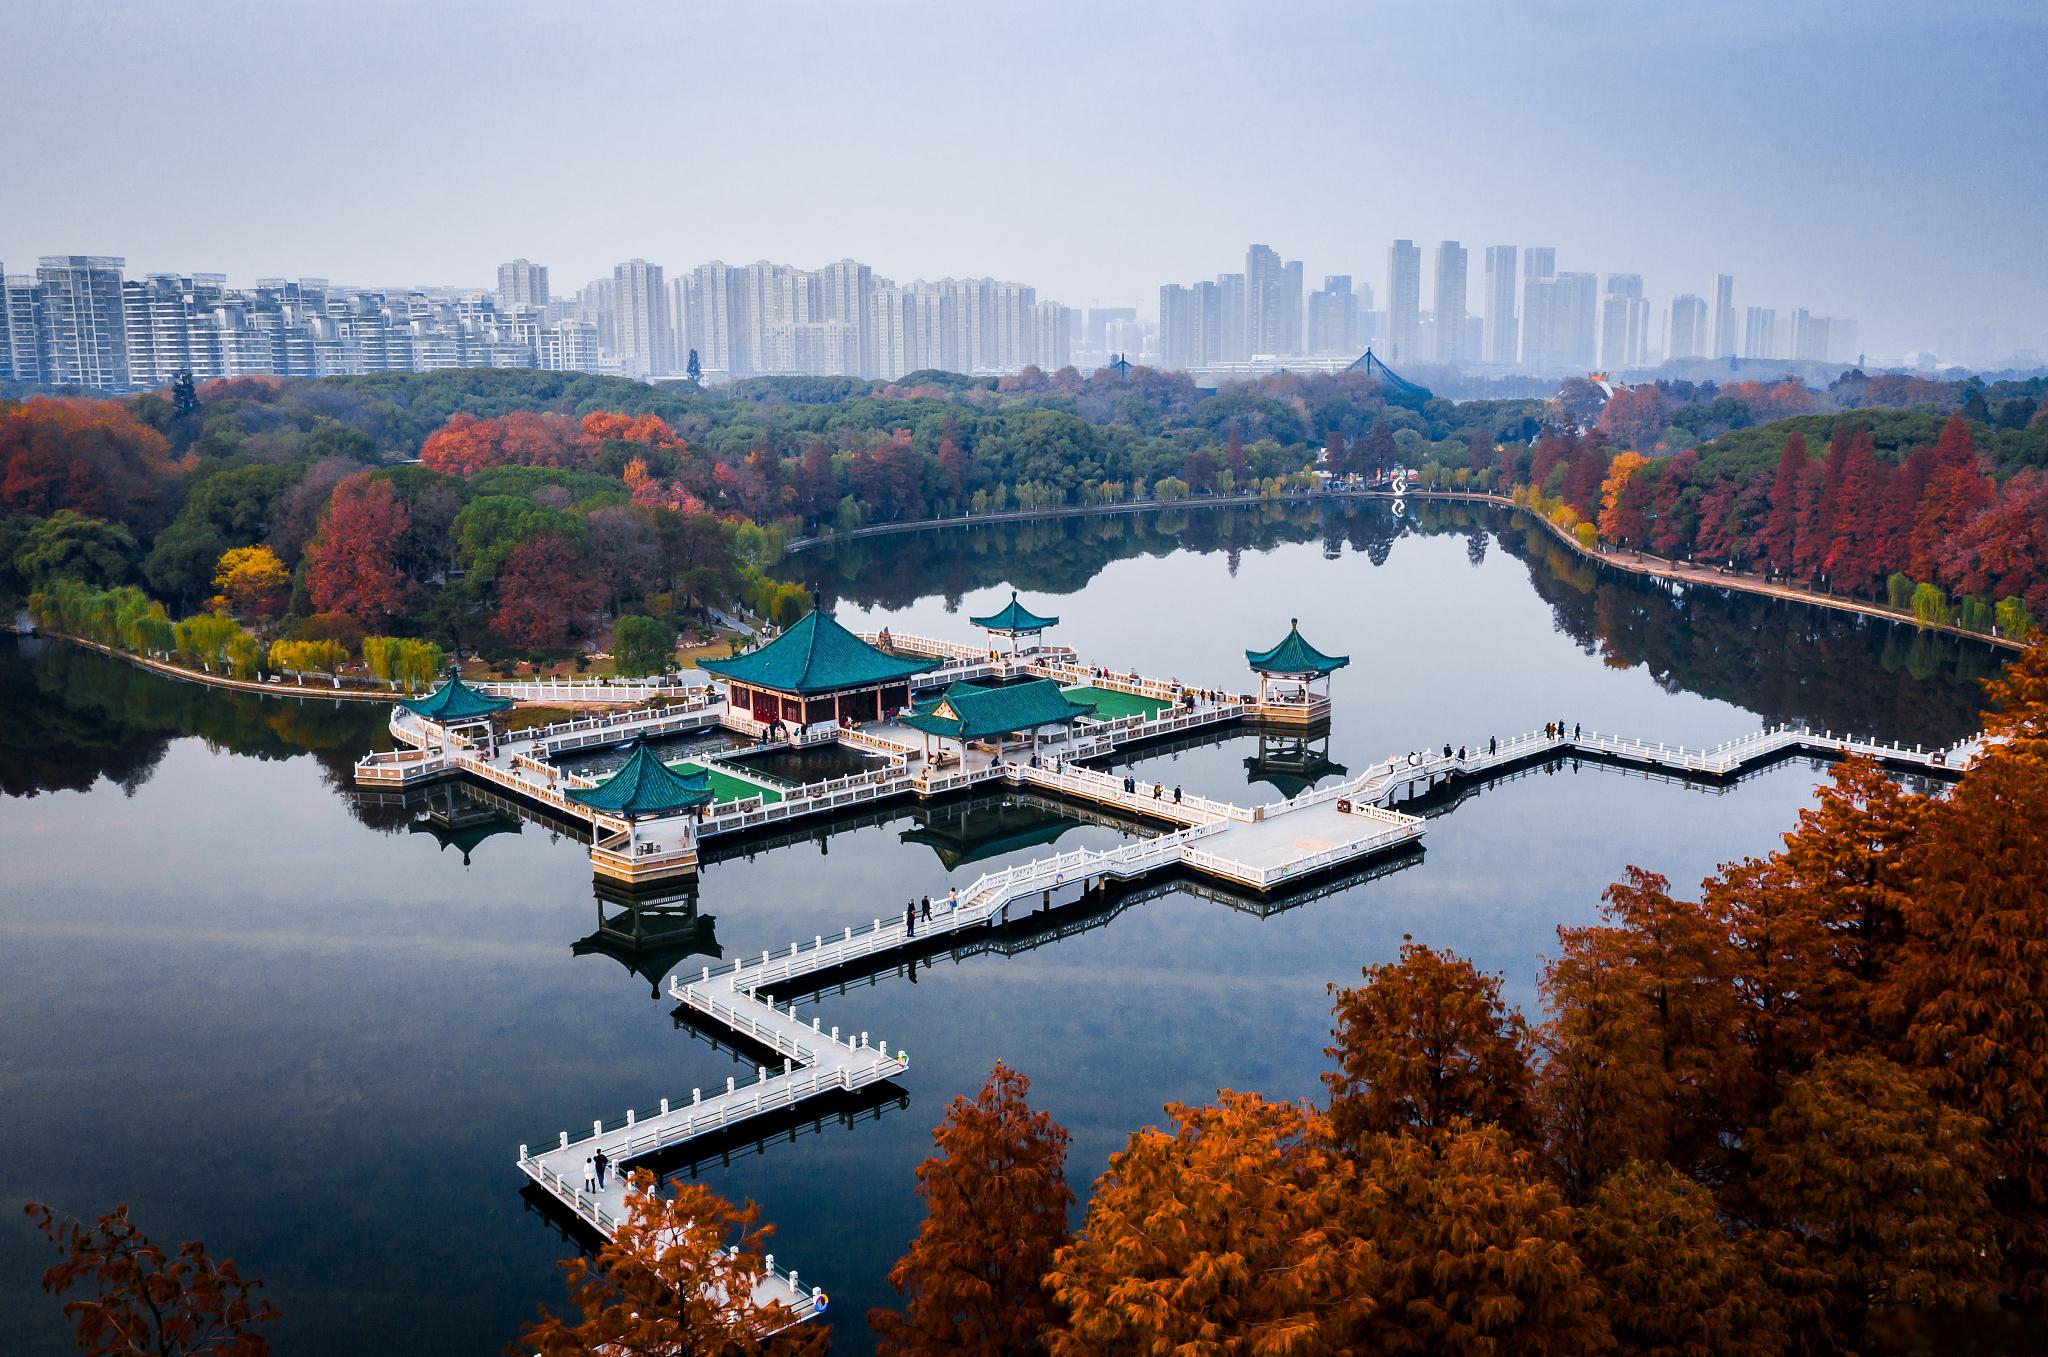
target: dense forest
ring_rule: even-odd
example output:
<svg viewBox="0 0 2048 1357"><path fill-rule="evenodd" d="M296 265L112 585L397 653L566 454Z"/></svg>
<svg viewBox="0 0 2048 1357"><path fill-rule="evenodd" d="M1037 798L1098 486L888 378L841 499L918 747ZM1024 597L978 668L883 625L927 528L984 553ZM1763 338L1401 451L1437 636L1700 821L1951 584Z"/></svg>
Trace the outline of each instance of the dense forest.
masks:
<svg viewBox="0 0 2048 1357"><path fill-rule="evenodd" d="M534 371L468 371L291 381L251 377L112 400L59 396L0 401L0 591L60 630L238 675L361 668L392 684L423 682L451 651L509 660L575 657L608 645L620 667L661 668L678 631L715 607L787 622L805 598L775 567L790 536L922 517L1132 500L1173 501L1314 487L1317 476L1419 467L1425 484L1504 491L1588 541L1733 564L1901 602L1925 618L2022 634L2048 609L2048 562L2041 545L2048 435L2040 381L1993 386L1849 374L1822 392L1792 382L1605 387L1569 382L1555 399L1458 403L1389 395L1367 374L1277 375L1207 391L1180 375L1140 369L976 379L926 372L889 384L837 379L760 379L717 390Z"/></svg>

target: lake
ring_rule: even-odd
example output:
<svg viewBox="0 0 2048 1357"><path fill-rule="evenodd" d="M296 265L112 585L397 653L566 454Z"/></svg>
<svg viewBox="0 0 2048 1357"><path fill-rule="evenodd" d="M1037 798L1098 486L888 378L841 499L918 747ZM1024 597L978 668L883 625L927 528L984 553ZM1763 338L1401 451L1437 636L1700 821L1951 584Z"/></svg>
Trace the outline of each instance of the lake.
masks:
<svg viewBox="0 0 2048 1357"><path fill-rule="evenodd" d="M249 698L163 679L59 643L0 641L0 1091L7 1133L0 1163L0 1325L26 1352L67 1350L60 1306L36 1288L45 1253L17 1206L32 1197L88 1218L122 1201L161 1243L195 1237L268 1282L282 1352L496 1354L561 1286L556 1262L572 1248L521 1190L516 1146L750 1071L751 1062L679 1024L656 984L670 971L840 928L1054 849L1112 844L1133 831L1028 796L899 809L713 852L695 888L627 906L597 898L580 843L455 787L405 798L353 790L352 761L387 741L383 707ZM1331 732L1306 744L1242 733L1134 756L1138 776L1237 801L1270 800L1410 748L1481 742L1556 720L1668 742L1713 744L1783 720L1933 744L1974 731L1978 681L1999 663L1987 646L1864 618L1602 572L1502 512L1466 506L1372 504L1331 509L1205 510L974 527L859 540L787 563L846 623L971 640L967 616L996 610L1016 587L1088 661L1232 689L1249 684L1243 651L1273 645L1296 616L1308 641L1352 660L1336 677ZM1396 954L1404 935L1471 955L1533 1016L1538 972L1559 927L1593 920L1602 888L1634 862L1688 887L1723 861L1773 848L1823 773L1794 759L1717 790L1561 763L1434 809L1423 853L1371 878L1264 903L1179 884L1148 890L1045 936L1019 935L804 1000L826 1024L874 1032L913 1055L906 1077L837 1115L674 1168L763 1207L778 1258L830 1292L836 1351L868 1351L865 1310L893 1299L882 1278L921 1218L911 1176L950 1097L974 1092L999 1057L1033 1078L1032 1098L1073 1132L1069 1176L1079 1196L1132 1130L1225 1087L1318 1097L1332 985Z"/></svg>

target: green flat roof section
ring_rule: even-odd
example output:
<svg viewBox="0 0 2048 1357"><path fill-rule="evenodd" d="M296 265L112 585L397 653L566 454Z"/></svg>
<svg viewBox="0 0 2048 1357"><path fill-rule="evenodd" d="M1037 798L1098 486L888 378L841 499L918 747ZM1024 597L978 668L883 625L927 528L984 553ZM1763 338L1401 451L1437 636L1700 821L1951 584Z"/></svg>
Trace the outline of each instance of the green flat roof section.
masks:
<svg viewBox="0 0 2048 1357"><path fill-rule="evenodd" d="M1043 679L1000 687L987 687L965 682L952 684L941 697L921 703L903 723L921 731L946 738L973 739L1069 723L1095 712L1092 704L1074 701L1051 680Z"/></svg>
<svg viewBox="0 0 2048 1357"><path fill-rule="evenodd" d="M452 670L445 682L432 693L422 698L402 701L401 705L426 719L441 723L458 720L477 719L515 706L512 699L491 696L469 686Z"/></svg>
<svg viewBox="0 0 2048 1357"><path fill-rule="evenodd" d="M725 803L744 799L751 796L761 795L764 804L779 802L785 798L782 792L736 777L717 767L687 761L669 765L675 771L691 778L702 777L707 781L714 803Z"/></svg>
<svg viewBox="0 0 2048 1357"><path fill-rule="evenodd" d="M1059 618L1036 615L1018 603L1017 593L1013 589L1009 604L997 613L986 616L969 618L972 625L989 631L1005 633L1029 633L1041 631L1057 624Z"/></svg>
<svg viewBox="0 0 2048 1357"><path fill-rule="evenodd" d="M1247 663L1257 672L1284 674L1327 674L1348 665L1350 657L1327 655L1317 650L1299 635L1298 619L1291 619L1290 630L1280 643L1265 651L1246 650Z"/></svg>
<svg viewBox="0 0 2048 1357"><path fill-rule="evenodd" d="M1102 720L1114 720L1133 715L1139 715L1150 718L1171 705L1168 701L1124 692L1113 689L1085 685L1063 690L1065 695L1075 701L1095 705L1095 716Z"/></svg>
<svg viewBox="0 0 2048 1357"><path fill-rule="evenodd" d="M868 687L903 679L939 666L940 660L895 656L866 643L817 607L763 647L723 660L699 660L700 669L727 679L775 692L809 695Z"/></svg>
<svg viewBox="0 0 2048 1357"><path fill-rule="evenodd" d="M713 793L702 774L683 775L669 769L642 743L636 743L631 755L609 778L592 788L567 790L568 798L595 810L632 817L671 814L706 804L713 799Z"/></svg>

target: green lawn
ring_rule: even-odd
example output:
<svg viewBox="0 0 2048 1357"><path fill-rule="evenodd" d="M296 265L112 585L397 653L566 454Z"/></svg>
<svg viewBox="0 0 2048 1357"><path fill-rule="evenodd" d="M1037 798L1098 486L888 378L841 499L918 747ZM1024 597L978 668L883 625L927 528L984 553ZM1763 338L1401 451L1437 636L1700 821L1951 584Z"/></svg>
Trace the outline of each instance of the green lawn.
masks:
<svg viewBox="0 0 2048 1357"><path fill-rule="evenodd" d="M764 804L779 802L784 799L782 793L732 776L716 767L708 767L692 760L667 765L680 774L706 772L714 797L714 802L721 803L734 801L757 795L762 796Z"/></svg>
<svg viewBox="0 0 2048 1357"><path fill-rule="evenodd" d="M1095 704L1096 716L1105 720L1113 720L1133 715L1141 715L1149 719L1156 716L1172 704L1164 700L1134 695L1117 690L1097 687L1091 685L1064 689L1064 693L1074 702Z"/></svg>

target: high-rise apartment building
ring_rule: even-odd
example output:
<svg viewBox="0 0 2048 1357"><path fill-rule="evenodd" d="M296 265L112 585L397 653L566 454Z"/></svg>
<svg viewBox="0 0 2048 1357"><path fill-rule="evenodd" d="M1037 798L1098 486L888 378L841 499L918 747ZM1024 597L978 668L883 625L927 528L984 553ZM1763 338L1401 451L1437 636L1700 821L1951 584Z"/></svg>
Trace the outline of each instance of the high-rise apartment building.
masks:
<svg viewBox="0 0 2048 1357"><path fill-rule="evenodd" d="M1774 309L1753 306L1746 308L1742 354L1747 359L1769 359L1778 357L1775 332L1776 314Z"/></svg>
<svg viewBox="0 0 2048 1357"><path fill-rule="evenodd" d="M1612 374L1643 365L1647 341L1648 304L1643 295L1643 281L1639 274L1608 275L1601 310L1600 366Z"/></svg>
<svg viewBox="0 0 2048 1357"><path fill-rule="evenodd" d="M1487 247L1484 259L1484 358L1487 363L1510 365L1516 362L1518 350L1518 332L1516 307L1517 249L1511 245Z"/></svg>
<svg viewBox="0 0 2048 1357"><path fill-rule="evenodd" d="M1245 272L1246 342L1249 353L1283 355L1300 352L1302 332L1303 274L1300 261L1283 261L1275 251L1260 243L1248 247Z"/></svg>
<svg viewBox="0 0 2048 1357"><path fill-rule="evenodd" d="M1731 275L1721 274L1716 277L1712 355L1716 357L1733 357L1736 352L1736 314L1733 301L1733 280Z"/></svg>
<svg viewBox="0 0 2048 1357"><path fill-rule="evenodd" d="M497 293L500 312L510 313L518 306L529 306L545 309L549 300L548 270L546 266L533 264L528 260L522 258L499 264Z"/></svg>
<svg viewBox="0 0 2048 1357"><path fill-rule="evenodd" d="M57 385L74 385L107 390L121 390L129 386L122 292L124 258L70 255L41 257L36 276L42 311L44 381Z"/></svg>
<svg viewBox="0 0 2048 1357"><path fill-rule="evenodd" d="M1706 301L1694 294L1680 294L1671 302L1668 341L1666 347L1666 359L1686 359L1706 356L1708 340L1708 313Z"/></svg>
<svg viewBox="0 0 2048 1357"><path fill-rule="evenodd" d="M1468 354L1465 347L1468 270L1468 252L1459 242L1446 240L1439 243L1435 263L1434 317L1435 321L1434 348L1436 361L1442 364L1456 365L1475 355Z"/></svg>
<svg viewBox="0 0 2048 1357"><path fill-rule="evenodd" d="M1337 354L1354 353L1358 350L1358 301L1349 275L1326 275L1320 290L1309 295L1307 300L1306 351L1319 354Z"/></svg>
<svg viewBox="0 0 2048 1357"><path fill-rule="evenodd" d="M1552 353L1555 328L1555 289L1551 285L1556 275L1554 247L1526 247L1522 253L1523 298L1521 326L1521 362L1524 367L1541 370L1559 361Z"/></svg>
<svg viewBox="0 0 2048 1357"><path fill-rule="evenodd" d="M1421 252L1410 239L1397 239L1388 250L1388 353L1390 362L1410 364L1426 360L1422 349L1420 308Z"/></svg>
<svg viewBox="0 0 2048 1357"><path fill-rule="evenodd" d="M615 266L613 277L615 293L615 335L613 352L621 361L625 374L642 378L673 373L673 333L667 314L668 297L661 266L636 258Z"/></svg>

